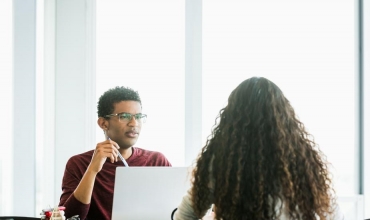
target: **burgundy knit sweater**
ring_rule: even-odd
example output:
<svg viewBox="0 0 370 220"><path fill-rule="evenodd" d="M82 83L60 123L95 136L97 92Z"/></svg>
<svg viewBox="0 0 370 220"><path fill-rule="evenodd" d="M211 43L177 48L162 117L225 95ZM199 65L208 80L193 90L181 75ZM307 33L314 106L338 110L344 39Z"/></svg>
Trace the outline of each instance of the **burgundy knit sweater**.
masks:
<svg viewBox="0 0 370 220"><path fill-rule="evenodd" d="M74 197L73 193L83 176L91 160L94 150L92 150L72 157L67 161L62 183L62 192L59 205L66 207L65 214L66 218L76 215L79 215L80 219L82 220L86 219L91 220L95 219L100 220L111 219L115 176L116 167L120 166L124 166L123 162L120 160L112 164L108 159L104 164L102 170L97 174L90 204L83 204ZM126 160L129 166L171 166L170 162L166 159L164 155L158 152L150 151L135 147L131 156Z"/></svg>

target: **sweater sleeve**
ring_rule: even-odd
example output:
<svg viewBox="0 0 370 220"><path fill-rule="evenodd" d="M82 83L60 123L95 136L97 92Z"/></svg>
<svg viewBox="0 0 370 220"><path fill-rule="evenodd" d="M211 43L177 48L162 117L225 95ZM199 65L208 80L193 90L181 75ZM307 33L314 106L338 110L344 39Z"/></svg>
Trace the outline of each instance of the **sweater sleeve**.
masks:
<svg viewBox="0 0 370 220"><path fill-rule="evenodd" d="M191 199L191 195L189 190L188 193L183 197L182 201L178 207L176 213L175 211L174 219L177 220L196 220L198 219L196 215L192 206Z"/></svg>
<svg viewBox="0 0 370 220"><path fill-rule="evenodd" d="M183 198L182 201L178 207L177 211L175 213L175 220L196 220L198 219L195 213L192 202L191 187ZM208 183L209 191L210 189L209 200L207 201L213 201L214 197L215 181L211 174L212 172L212 168L210 165L209 169L210 177L210 182ZM205 216L207 211L211 208L211 204L212 203L208 204L208 209L204 210L203 211L202 216Z"/></svg>
<svg viewBox="0 0 370 220"><path fill-rule="evenodd" d="M59 206L65 206L65 213L66 219L77 214L81 220L85 219L88 213L91 204L84 204L75 198L73 193L82 178L82 176L78 168L79 168L77 164L73 162L72 157L67 163L64 174L62 182L62 193L60 199Z"/></svg>
<svg viewBox="0 0 370 220"><path fill-rule="evenodd" d="M177 220L196 220L198 219L195 213L192 203L191 189L189 189L187 193L183 198L181 203L180 204L177 208L177 211L175 212L174 219ZM210 188L211 193L209 196L209 201L213 201L213 194L214 190L213 186L213 182L211 181L212 182L208 184ZM205 211L204 209L202 215L203 217L206 215L207 211L211 209L211 204L212 203L208 204L208 207Z"/></svg>

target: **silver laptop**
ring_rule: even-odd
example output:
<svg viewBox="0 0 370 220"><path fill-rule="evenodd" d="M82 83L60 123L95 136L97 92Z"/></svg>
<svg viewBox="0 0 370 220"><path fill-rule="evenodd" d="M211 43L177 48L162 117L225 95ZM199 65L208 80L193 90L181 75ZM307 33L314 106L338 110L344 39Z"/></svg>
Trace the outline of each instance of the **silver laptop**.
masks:
<svg viewBox="0 0 370 220"><path fill-rule="evenodd" d="M112 220L142 220L146 219L155 220L162 220L171 219L171 212L179 205L190 186L191 170L187 167L117 167L116 171L114 192L112 214Z"/></svg>

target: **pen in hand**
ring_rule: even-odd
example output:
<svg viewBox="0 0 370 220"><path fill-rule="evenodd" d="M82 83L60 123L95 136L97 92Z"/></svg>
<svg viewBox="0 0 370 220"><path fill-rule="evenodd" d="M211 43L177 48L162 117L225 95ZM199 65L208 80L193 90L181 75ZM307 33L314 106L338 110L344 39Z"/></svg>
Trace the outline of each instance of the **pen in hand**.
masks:
<svg viewBox="0 0 370 220"><path fill-rule="evenodd" d="M129 167L128 163L126 161L120 153L121 152L117 151L118 152L118 156L122 161L126 167ZM107 139L110 140L110 138Z"/></svg>

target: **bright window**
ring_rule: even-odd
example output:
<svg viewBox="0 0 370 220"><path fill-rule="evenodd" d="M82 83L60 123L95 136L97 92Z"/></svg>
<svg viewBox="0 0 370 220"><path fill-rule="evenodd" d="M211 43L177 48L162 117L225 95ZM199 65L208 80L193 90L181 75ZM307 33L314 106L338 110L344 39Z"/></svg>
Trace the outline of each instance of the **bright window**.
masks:
<svg viewBox="0 0 370 220"><path fill-rule="evenodd" d="M13 73L12 75L13 67L13 17L12 0L2 0L0 3L0 99L3 104L0 109L0 113L3 117L2 121L2 125L0 129L0 138L3 142L0 146L0 190L0 215L9 215L12 210L12 202L8 199L13 197L11 195L12 189L12 165L13 161L11 156L13 152L12 151L13 142L12 141L13 137L12 114L13 107L12 103L13 95Z"/></svg>
<svg viewBox="0 0 370 220"><path fill-rule="evenodd" d="M161 0L162 1L143 0L132 1L126 0L97 0L96 39L96 92L97 100L108 89L117 86L126 86L138 91L142 99L143 111L149 117L144 125L136 146L150 150L160 151L167 157L174 166L184 164L184 77L185 15L185 1ZM97 141L105 141L102 130L97 126Z"/></svg>
<svg viewBox="0 0 370 220"><path fill-rule="evenodd" d="M221 108L225 106L229 94L243 80L253 76L263 76L273 81L280 87L292 104L301 120L332 164L336 191L340 194L356 194L358 179L356 163L355 126L355 72L355 5L353 1L267 1L225 1L203 0L203 134L204 140L210 132L216 116Z"/></svg>
<svg viewBox="0 0 370 220"><path fill-rule="evenodd" d="M283 0L277 2L209 0L203 0L202 13L202 64L203 68L202 83L203 106L202 135L204 141L210 133L218 112L226 103L228 95L241 81L252 76L263 76L275 82L283 91L294 107L299 117L327 157L332 166L335 186L338 194L356 194L358 184L356 135L355 92L357 88L355 80L356 69L355 62L356 24L355 5L353 1L319 1L299 2ZM182 165L184 160L184 37L185 1L151 1L147 0L129 1L99 0L97 4L97 37L96 41L97 67L96 93L97 98L106 90L117 85L129 86L139 91L143 100L143 110L149 117L137 146L164 152L174 165ZM97 129L97 140L103 140L102 130Z"/></svg>

